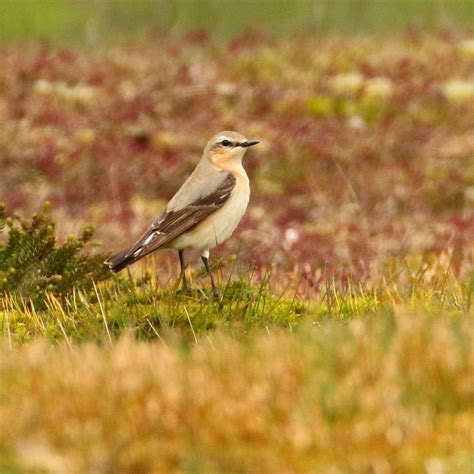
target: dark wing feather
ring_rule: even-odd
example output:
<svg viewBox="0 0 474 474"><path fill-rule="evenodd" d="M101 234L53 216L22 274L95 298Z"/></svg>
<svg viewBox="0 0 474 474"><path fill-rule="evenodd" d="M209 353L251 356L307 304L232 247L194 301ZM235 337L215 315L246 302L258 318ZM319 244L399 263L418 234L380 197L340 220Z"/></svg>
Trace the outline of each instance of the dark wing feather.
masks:
<svg viewBox="0 0 474 474"><path fill-rule="evenodd" d="M223 206L229 197L236 183L236 178L229 173L219 186L209 194L178 210L174 211L164 211L133 246L109 258L105 263L108 264L113 271L118 271L133 263L170 242L186 231L190 230L211 214Z"/></svg>

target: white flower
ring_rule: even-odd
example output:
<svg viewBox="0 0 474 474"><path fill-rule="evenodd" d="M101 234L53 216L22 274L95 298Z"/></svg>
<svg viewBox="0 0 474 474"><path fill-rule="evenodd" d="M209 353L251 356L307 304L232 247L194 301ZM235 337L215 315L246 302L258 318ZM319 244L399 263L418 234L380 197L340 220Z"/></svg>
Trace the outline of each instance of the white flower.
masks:
<svg viewBox="0 0 474 474"><path fill-rule="evenodd" d="M122 97L126 100L131 100L136 96L137 92L136 86L135 85L132 81L128 80L125 80L120 83L119 88L119 92Z"/></svg>
<svg viewBox="0 0 474 474"><path fill-rule="evenodd" d="M71 86L62 81L52 82L45 80L37 80L33 86L33 91L39 95L53 95L67 101L79 103L90 103L96 96L96 89L91 86L83 84L79 84Z"/></svg>
<svg viewBox="0 0 474 474"><path fill-rule="evenodd" d="M95 141L96 136L95 131L92 129L88 128L84 128L82 129L78 129L74 134L74 138L79 142L86 145L90 144Z"/></svg>
<svg viewBox="0 0 474 474"><path fill-rule="evenodd" d="M229 82L221 82L216 84L216 90L217 94L225 96L230 96L234 95L237 91L237 85L233 83Z"/></svg>
<svg viewBox="0 0 474 474"><path fill-rule="evenodd" d="M427 474L443 474L445 471L443 463L441 459L432 457L434 458L430 458L425 461L425 469Z"/></svg>
<svg viewBox="0 0 474 474"><path fill-rule="evenodd" d="M461 53L466 55L467 56L474 56L474 39L467 39L469 40L464 40L459 43L458 48Z"/></svg>
<svg viewBox="0 0 474 474"><path fill-rule="evenodd" d="M96 95L96 90L92 86L77 84L79 85L73 86L70 90L70 97L74 102L83 103L87 103L92 102Z"/></svg>
<svg viewBox="0 0 474 474"><path fill-rule="evenodd" d="M474 82L472 81L454 79L449 81L442 85L442 91L445 97L449 100L456 102L462 102L470 100L474 98Z"/></svg>
<svg viewBox="0 0 474 474"><path fill-rule="evenodd" d="M376 77L366 81L364 90L366 96L370 98L383 99L387 99L391 97L393 93L393 85L391 80L387 78L383 77Z"/></svg>
<svg viewBox="0 0 474 474"><path fill-rule="evenodd" d="M363 83L363 78L361 74L357 73L349 73L347 74L340 74L333 77L330 81L330 86L333 91L337 94L341 94L354 93L358 91L362 87Z"/></svg>
<svg viewBox="0 0 474 474"><path fill-rule="evenodd" d="M363 130L366 126L366 124L363 118L358 115L353 115L348 119L348 123L349 127L354 129L357 130Z"/></svg>
<svg viewBox="0 0 474 474"><path fill-rule="evenodd" d="M36 81L33 86L33 90L35 94L42 95L49 95L54 92L54 83L51 82L47 80L42 79L37 81Z"/></svg>
<svg viewBox="0 0 474 474"><path fill-rule="evenodd" d="M469 186L465 191L465 197L466 201L471 202L469 203L474 203L474 184L473 186Z"/></svg>
<svg viewBox="0 0 474 474"><path fill-rule="evenodd" d="M299 232L292 228L288 228L285 232L285 242L290 246L299 240Z"/></svg>

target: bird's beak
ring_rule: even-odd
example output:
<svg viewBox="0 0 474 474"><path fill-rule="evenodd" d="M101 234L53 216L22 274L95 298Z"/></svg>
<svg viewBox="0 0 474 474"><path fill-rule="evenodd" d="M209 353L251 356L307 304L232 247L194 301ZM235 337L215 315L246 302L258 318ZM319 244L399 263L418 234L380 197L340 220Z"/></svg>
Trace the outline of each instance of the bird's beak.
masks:
<svg viewBox="0 0 474 474"><path fill-rule="evenodd" d="M239 144L238 145L238 146L245 147L249 147L255 145L259 143L259 141L253 140L248 140Z"/></svg>

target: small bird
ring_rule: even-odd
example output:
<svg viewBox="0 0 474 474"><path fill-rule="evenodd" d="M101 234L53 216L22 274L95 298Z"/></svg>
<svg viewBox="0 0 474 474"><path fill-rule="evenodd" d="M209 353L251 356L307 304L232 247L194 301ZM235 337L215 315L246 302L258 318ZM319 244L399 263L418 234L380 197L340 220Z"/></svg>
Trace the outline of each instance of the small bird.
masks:
<svg viewBox="0 0 474 474"><path fill-rule="evenodd" d="M170 248L178 251L181 270L182 287L186 292L188 288L185 272L184 250L200 250L205 268L210 277L214 296L218 298L218 291L209 264L209 250L221 243L231 236L246 211L250 194L249 179L242 165L242 159L248 147L258 144L256 140L247 140L242 134L231 131L225 131L217 134L209 141L196 168L169 202L164 210L141 237L130 247L110 257L105 262L113 271L117 272L155 251L162 248Z"/></svg>

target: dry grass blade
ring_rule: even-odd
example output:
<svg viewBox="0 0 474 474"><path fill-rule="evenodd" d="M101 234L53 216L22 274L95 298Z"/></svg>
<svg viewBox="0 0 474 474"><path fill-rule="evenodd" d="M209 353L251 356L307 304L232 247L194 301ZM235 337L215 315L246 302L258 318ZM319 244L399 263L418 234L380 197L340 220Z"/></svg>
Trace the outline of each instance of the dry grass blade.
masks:
<svg viewBox="0 0 474 474"><path fill-rule="evenodd" d="M95 282L93 282L93 284L94 290L96 295L103 321L107 336L110 346L113 347L113 342L109 329L107 321L107 317L105 311L105 310L98 292Z"/></svg>

